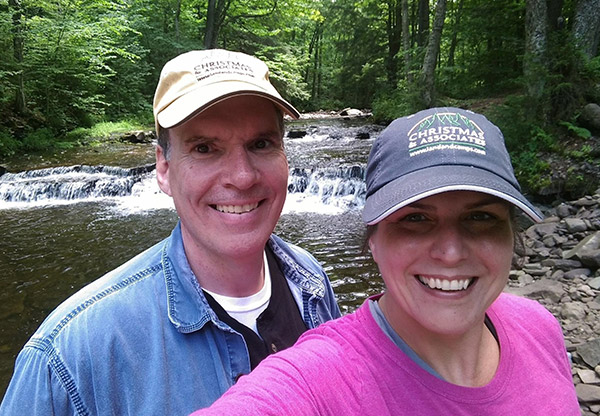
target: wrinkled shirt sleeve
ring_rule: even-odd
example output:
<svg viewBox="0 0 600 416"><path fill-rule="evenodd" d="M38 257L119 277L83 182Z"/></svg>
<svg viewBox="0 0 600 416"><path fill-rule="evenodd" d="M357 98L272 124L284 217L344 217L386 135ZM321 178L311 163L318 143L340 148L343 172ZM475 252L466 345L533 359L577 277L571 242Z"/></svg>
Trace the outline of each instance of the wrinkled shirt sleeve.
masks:
<svg viewBox="0 0 600 416"><path fill-rule="evenodd" d="M78 412L70 401L65 383L61 380L52 364L51 360L43 351L33 348L25 348L16 359L14 374L1 405L0 410L0 416L9 416L26 415L30 416L79 415L84 413Z"/></svg>

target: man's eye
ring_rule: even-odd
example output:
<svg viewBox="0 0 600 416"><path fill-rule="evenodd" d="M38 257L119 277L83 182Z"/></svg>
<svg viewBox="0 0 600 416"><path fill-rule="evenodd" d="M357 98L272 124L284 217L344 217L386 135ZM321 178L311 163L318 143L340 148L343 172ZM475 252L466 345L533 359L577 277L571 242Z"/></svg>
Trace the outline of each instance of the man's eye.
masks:
<svg viewBox="0 0 600 416"><path fill-rule="evenodd" d="M254 147L257 149L264 149L268 147L270 143L268 140L264 139L259 139L261 140L257 140L254 144Z"/></svg>
<svg viewBox="0 0 600 416"><path fill-rule="evenodd" d="M210 147L206 144L201 144L196 146L196 151L199 153L207 153L210 151Z"/></svg>

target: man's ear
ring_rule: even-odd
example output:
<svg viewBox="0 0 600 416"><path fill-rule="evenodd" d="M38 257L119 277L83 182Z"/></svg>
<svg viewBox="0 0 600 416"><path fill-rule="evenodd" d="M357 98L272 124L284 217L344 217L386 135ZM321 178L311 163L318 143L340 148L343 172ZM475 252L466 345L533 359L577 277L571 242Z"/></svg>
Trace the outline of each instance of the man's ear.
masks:
<svg viewBox="0 0 600 416"><path fill-rule="evenodd" d="M170 196L171 196L171 191L169 183L169 177L168 173L169 169L169 162L166 157L164 150L161 146L156 146L156 171L157 181L160 188L163 192Z"/></svg>

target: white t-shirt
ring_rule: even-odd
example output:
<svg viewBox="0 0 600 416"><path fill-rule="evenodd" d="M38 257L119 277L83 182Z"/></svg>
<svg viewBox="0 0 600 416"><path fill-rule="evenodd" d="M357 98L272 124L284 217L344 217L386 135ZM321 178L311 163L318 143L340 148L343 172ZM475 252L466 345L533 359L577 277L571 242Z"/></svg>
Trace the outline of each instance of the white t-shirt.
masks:
<svg viewBox="0 0 600 416"><path fill-rule="evenodd" d="M266 253L263 253L264 284L260 291L252 295L245 297L233 297L217 294L207 290L203 289L215 299L228 314L242 324L253 330L258 336L258 331L256 321L259 316L268 306L271 295L271 278L267 260Z"/></svg>

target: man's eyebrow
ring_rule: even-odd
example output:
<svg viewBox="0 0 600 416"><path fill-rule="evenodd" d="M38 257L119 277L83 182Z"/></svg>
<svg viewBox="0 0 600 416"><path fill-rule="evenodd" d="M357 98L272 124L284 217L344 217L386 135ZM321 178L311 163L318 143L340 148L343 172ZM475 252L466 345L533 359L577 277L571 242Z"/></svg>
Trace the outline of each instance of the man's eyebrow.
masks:
<svg viewBox="0 0 600 416"><path fill-rule="evenodd" d="M267 130L256 134L256 138L262 138L269 137L269 138L273 137L282 138L281 136L281 132L279 130L275 130L271 129L272 130Z"/></svg>
<svg viewBox="0 0 600 416"><path fill-rule="evenodd" d="M184 139L183 142L187 144L201 141L206 142L211 142L217 140L216 138L206 137L208 136L202 136L194 135Z"/></svg>

